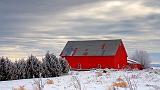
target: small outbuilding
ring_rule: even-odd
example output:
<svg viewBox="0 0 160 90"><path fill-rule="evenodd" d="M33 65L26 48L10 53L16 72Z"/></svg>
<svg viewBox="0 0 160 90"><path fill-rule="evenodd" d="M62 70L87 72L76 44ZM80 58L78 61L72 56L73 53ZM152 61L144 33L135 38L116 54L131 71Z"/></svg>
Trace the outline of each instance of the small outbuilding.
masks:
<svg viewBox="0 0 160 90"><path fill-rule="evenodd" d="M138 69L138 70L142 69L141 64L137 61L131 59L127 59L127 64L128 68L133 69Z"/></svg>
<svg viewBox="0 0 160 90"><path fill-rule="evenodd" d="M126 68L127 64L127 53L125 49L124 45L121 39L118 39L114 40L98 40L80 41L68 41L66 45L60 55L61 57L65 58L68 62L72 69L83 69L100 68L110 68L117 69Z"/></svg>

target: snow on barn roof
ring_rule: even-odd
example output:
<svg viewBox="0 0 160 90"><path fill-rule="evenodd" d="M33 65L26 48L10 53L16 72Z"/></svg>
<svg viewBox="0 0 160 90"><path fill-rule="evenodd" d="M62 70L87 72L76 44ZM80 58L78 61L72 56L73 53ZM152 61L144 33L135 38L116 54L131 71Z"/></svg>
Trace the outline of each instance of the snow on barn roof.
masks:
<svg viewBox="0 0 160 90"><path fill-rule="evenodd" d="M139 62L131 59L127 59L127 63L132 64L141 64Z"/></svg>
<svg viewBox="0 0 160 90"><path fill-rule="evenodd" d="M118 48L122 41L121 39L117 39L115 40L98 40L82 41L68 41L61 54L61 56L111 56L115 55Z"/></svg>

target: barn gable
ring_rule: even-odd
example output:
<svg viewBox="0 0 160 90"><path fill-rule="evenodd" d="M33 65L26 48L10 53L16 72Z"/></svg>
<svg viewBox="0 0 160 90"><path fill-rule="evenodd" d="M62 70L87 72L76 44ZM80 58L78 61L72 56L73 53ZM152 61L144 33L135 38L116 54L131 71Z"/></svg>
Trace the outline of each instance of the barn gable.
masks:
<svg viewBox="0 0 160 90"><path fill-rule="evenodd" d="M60 57L61 56L114 56L116 53L119 46L120 44L121 46L122 41L121 39L117 39L115 40L98 40L82 41L68 41L66 45L61 53Z"/></svg>

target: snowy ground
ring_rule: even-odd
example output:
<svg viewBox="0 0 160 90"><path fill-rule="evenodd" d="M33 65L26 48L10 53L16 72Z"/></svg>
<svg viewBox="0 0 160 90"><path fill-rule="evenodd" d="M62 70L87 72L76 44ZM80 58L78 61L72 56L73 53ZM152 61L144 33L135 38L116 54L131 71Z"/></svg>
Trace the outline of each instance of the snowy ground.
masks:
<svg viewBox="0 0 160 90"><path fill-rule="evenodd" d="M112 90L112 84L117 81L118 78L125 80L123 81L128 83L128 86L125 88L119 87L117 88L116 86L116 90L132 90L129 88L132 88L136 90L160 90L160 69L153 70L149 70L133 71L121 71L107 70L107 73L102 73L102 76L98 74L97 75L97 71L99 74L102 70L81 71L70 71L69 74L64 76L51 78L44 78L42 79L43 83L45 83L43 90ZM0 83L0 90L19 90L14 88L22 87L26 89L24 90L33 90L34 86L35 88L34 80L32 79L24 79L20 80L4 81L2 81ZM47 79L51 80L55 83L51 84L46 84ZM38 80L37 78L36 80ZM100 76L97 76L98 75Z"/></svg>

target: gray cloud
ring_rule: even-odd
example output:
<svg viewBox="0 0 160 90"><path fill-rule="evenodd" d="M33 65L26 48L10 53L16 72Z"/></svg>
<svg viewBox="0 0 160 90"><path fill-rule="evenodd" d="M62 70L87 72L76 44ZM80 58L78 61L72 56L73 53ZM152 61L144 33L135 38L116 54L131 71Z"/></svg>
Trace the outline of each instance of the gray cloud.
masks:
<svg viewBox="0 0 160 90"><path fill-rule="evenodd" d="M159 29L160 17L160 9L159 4L156 0L152 2L149 0L140 0L142 1L136 0L132 1L127 0L122 2L117 0L113 1L107 0L109 1L103 0L99 1L95 0L75 0L71 2L64 0L43 0L35 1L31 0L27 1L15 0L11 1L7 0L2 0L0 3L0 46L2 47L0 50L0 54L8 56L12 58L23 57L32 53L40 57L48 50L52 51L58 55L63 48L65 44L68 40L78 40L109 39L114 39L121 38L124 42L128 52L130 55L137 49L143 49L148 51L151 55L152 59L160 59L158 58L153 58L160 54L160 50L158 45L160 45L160 33ZM16 49L17 53L14 53Z"/></svg>
<svg viewBox="0 0 160 90"><path fill-rule="evenodd" d="M159 8L160 6L160 2L157 0L146 0L146 2L143 2L144 5L148 7L152 7Z"/></svg>

